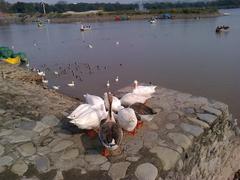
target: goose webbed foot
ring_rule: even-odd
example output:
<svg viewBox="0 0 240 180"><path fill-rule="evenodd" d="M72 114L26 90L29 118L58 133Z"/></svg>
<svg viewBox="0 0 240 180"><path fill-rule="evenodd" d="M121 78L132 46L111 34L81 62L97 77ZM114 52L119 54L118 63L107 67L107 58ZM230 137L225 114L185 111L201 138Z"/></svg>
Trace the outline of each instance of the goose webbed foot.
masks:
<svg viewBox="0 0 240 180"><path fill-rule="evenodd" d="M110 151L108 149L104 148L101 153L102 156L106 157L110 156Z"/></svg>
<svg viewBox="0 0 240 180"><path fill-rule="evenodd" d="M143 127L143 121L139 121L139 119L137 122L136 129L139 129Z"/></svg>

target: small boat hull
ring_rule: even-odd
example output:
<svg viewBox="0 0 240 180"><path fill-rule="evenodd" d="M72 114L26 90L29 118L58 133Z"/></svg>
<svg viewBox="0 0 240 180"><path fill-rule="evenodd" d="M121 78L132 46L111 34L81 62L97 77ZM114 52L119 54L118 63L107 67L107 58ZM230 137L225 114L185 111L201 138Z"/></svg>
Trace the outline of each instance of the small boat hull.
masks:
<svg viewBox="0 0 240 180"><path fill-rule="evenodd" d="M13 64L20 64L21 62L21 58L18 56L14 58L10 58L4 59L2 60L7 63L15 65Z"/></svg>

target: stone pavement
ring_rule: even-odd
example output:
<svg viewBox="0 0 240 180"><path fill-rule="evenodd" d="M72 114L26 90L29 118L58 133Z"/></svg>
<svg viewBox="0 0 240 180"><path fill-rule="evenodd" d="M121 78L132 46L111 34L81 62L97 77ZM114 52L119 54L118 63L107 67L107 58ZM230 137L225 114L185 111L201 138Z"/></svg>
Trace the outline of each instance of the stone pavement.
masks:
<svg viewBox="0 0 240 180"><path fill-rule="evenodd" d="M238 129L228 111L228 106L223 103L160 87L157 88L156 92L151 99L146 104L153 108L157 113L150 122L145 121L143 128L139 129L135 136L124 135L122 146L123 150L123 155L106 158L100 154L102 147L97 137L93 138L87 137L83 131L68 123L66 117L79 102L75 100L43 88L37 85L10 78L0 80L0 179L10 180L15 179L73 180L78 179L129 179L133 180L176 179L225 179L232 176L240 167L240 157L236 154L240 150L239 137L235 135ZM129 86L119 91L119 95L130 91Z"/></svg>

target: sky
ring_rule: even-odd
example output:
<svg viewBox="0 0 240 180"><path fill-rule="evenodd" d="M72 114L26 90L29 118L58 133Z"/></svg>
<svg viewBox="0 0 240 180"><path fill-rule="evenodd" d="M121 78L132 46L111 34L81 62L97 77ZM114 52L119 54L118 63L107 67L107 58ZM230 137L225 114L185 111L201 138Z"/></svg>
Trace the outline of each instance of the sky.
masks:
<svg viewBox="0 0 240 180"><path fill-rule="evenodd" d="M93 3L98 2L113 3L117 2L122 3L135 3L139 1L140 0L64 0L70 3L81 2ZM5 0L11 3L18 2L16 1L29 2L39 2L42 0ZM60 0L44 0L44 2L51 4L58 2ZM175 2L179 0L156 0L154 1L163 2ZM183 0L187 2L192 2L197 1L199 0ZM144 0L144 2L150 1L153 2L153 0Z"/></svg>

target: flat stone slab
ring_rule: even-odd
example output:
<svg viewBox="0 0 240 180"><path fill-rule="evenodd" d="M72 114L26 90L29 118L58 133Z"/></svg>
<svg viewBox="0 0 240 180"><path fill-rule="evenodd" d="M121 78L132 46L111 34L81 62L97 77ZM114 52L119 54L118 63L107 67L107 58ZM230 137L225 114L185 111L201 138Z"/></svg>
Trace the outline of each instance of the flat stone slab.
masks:
<svg viewBox="0 0 240 180"><path fill-rule="evenodd" d="M79 155L79 150L77 149L71 149L65 152L64 153L61 157L61 159L65 160L69 160L74 159Z"/></svg>
<svg viewBox="0 0 240 180"><path fill-rule="evenodd" d="M50 166L50 162L48 158L45 156L41 156L37 157L35 161L35 165L38 171L40 172L44 172L48 171Z"/></svg>
<svg viewBox="0 0 240 180"><path fill-rule="evenodd" d="M95 165L99 165L105 163L108 159L105 157L101 155L97 154L90 154L85 156L85 160L90 164Z"/></svg>
<svg viewBox="0 0 240 180"><path fill-rule="evenodd" d="M52 148L52 152L58 152L63 150L71 146L72 144L73 146L73 142L68 140L63 140L59 142L57 142L59 143Z"/></svg>
<svg viewBox="0 0 240 180"><path fill-rule="evenodd" d="M31 141L31 138L23 135L10 135L12 136L8 136L9 142L12 144L17 143L21 143Z"/></svg>
<svg viewBox="0 0 240 180"><path fill-rule="evenodd" d="M112 166L111 166L108 173L110 177L114 180L120 180L120 179L125 177L126 173L127 170L130 164L129 162L121 162L117 163L112 164Z"/></svg>
<svg viewBox="0 0 240 180"><path fill-rule="evenodd" d="M205 114L197 113L197 117L202 120L210 124L212 124L218 117L214 115L210 114Z"/></svg>
<svg viewBox="0 0 240 180"><path fill-rule="evenodd" d="M153 148L149 151L152 153L156 153L158 157L162 163L163 167L163 170L169 170L174 167L177 161L180 157L180 154L177 152L171 149L166 147L157 146Z"/></svg>
<svg viewBox="0 0 240 180"><path fill-rule="evenodd" d="M180 126L184 131L189 133L196 137L197 137L203 133L204 131L201 127L193 125L192 125L185 123L181 123Z"/></svg>
<svg viewBox="0 0 240 180"><path fill-rule="evenodd" d="M137 180L155 180L158 174L158 170L153 164L149 163L146 163L139 165L136 170L135 172L135 176L139 179Z"/></svg>
<svg viewBox="0 0 240 180"><path fill-rule="evenodd" d="M7 136L13 133L14 131L10 129L2 129L0 132L0 137L5 136Z"/></svg>
<svg viewBox="0 0 240 180"><path fill-rule="evenodd" d="M4 156L0 158L0 166L11 166L13 162L13 158L10 156Z"/></svg>
<svg viewBox="0 0 240 180"><path fill-rule="evenodd" d="M17 148L20 154L25 157L34 155L36 153L36 149L34 145L32 145L34 144L30 142L22 145Z"/></svg>
<svg viewBox="0 0 240 180"><path fill-rule="evenodd" d="M36 132L40 133L41 132L44 130L49 128L49 126L39 121L38 121L36 125L33 130Z"/></svg>
<svg viewBox="0 0 240 180"><path fill-rule="evenodd" d="M223 113L219 110L209 106L203 106L202 109L207 112L211 113L217 116L221 116L222 114Z"/></svg>
<svg viewBox="0 0 240 180"><path fill-rule="evenodd" d="M174 143L180 146L185 150L187 150L190 146L192 143L191 141L186 135L178 133L170 133L169 132L168 137L173 140Z"/></svg>
<svg viewBox="0 0 240 180"><path fill-rule="evenodd" d="M41 122L51 127L57 126L60 121L56 116L52 115L46 115L48 116L44 116L41 120Z"/></svg>
<svg viewBox="0 0 240 180"><path fill-rule="evenodd" d="M20 176L21 176L28 170L28 166L23 160L19 160L11 167L11 171L16 174Z"/></svg>

